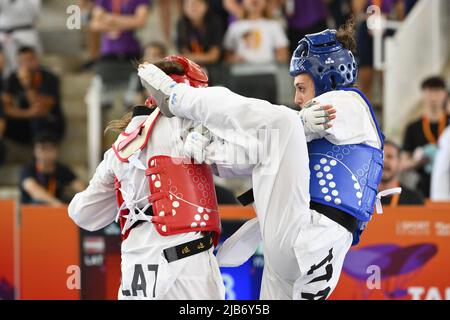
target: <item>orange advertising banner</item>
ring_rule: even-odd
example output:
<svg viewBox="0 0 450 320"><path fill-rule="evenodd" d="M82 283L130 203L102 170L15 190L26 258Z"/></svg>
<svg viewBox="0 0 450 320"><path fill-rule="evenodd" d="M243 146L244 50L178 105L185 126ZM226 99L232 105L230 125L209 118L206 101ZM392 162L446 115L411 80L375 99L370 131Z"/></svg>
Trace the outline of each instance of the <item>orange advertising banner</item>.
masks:
<svg viewBox="0 0 450 320"><path fill-rule="evenodd" d="M372 300L377 299L430 300L450 300L450 204L443 204L435 205L431 204L424 207L407 207L385 208L383 215L375 214L363 234L359 245L352 247L345 260L342 273L337 287L333 293L330 299L357 299Z"/></svg>
<svg viewBox="0 0 450 320"><path fill-rule="evenodd" d="M16 228L15 227L15 204L13 200L0 200L0 300L12 300L15 296L14 260L15 254L14 247L14 240Z"/></svg>
<svg viewBox="0 0 450 320"><path fill-rule="evenodd" d="M358 246L352 247L346 258L338 285L330 299L450 299L450 204L429 204L423 207L410 207L384 208L383 215L375 215L363 234L361 242ZM20 299L79 299L81 295L81 263L80 233L78 228L68 216L66 207L52 208L41 206L21 206L21 227L14 230L15 204L11 201L0 201L0 292L4 295L12 289L14 283L20 283L18 292ZM116 299L120 278L120 252L115 249L105 256L106 286L104 299ZM229 206L221 206L220 211L223 219L234 220L246 220L255 216L251 207ZM14 250L18 250L18 264L14 267ZM21 271L14 282L14 268Z"/></svg>
<svg viewBox="0 0 450 320"><path fill-rule="evenodd" d="M81 271L79 267L80 252L79 243L79 229L68 216L66 207L51 208L51 207L24 205L21 210L20 263L20 299L61 299L68 300L80 298L81 276Z"/></svg>

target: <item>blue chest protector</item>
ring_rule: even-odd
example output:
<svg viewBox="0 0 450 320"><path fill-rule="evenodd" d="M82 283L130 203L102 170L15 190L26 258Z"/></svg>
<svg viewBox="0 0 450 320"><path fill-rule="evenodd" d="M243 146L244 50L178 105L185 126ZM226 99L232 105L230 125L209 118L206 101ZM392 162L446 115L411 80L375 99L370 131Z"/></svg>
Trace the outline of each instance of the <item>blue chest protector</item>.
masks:
<svg viewBox="0 0 450 320"><path fill-rule="evenodd" d="M358 244L361 235L367 223L371 219L378 190L378 186L381 180L383 165L383 157L384 137L374 115L373 110L368 100L359 90L352 88L343 90L357 92L365 101L369 108L382 145L381 150L364 144L334 145L324 138L315 140L308 143L308 149L310 164L310 189L311 201L333 207L353 216L358 220L358 228L353 235L353 245Z"/></svg>

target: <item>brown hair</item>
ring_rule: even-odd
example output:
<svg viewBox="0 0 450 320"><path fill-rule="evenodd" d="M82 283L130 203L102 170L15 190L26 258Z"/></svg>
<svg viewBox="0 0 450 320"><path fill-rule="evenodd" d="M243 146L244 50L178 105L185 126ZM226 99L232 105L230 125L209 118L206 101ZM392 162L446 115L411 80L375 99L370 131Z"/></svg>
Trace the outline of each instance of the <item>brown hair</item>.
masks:
<svg viewBox="0 0 450 320"><path fill-rule="evenodd" d="M104 135L111 131L116 133L119 132L123 132L131 121L133 113L128 111L122 118L110 121L104 131ZM153 64L156 66L167 74L185 75L184 68L180 63L172 61L161 60Z"/></svg>
<svg viewBox="0 0 450 320"><path fill-rule="evenodd" d="M104 132L105 136L108 132L112 131L110 132L118 133L124 131L125 129L131 121L132 117L132 112L128 112L119 119L113 120L109 122Z"/></svg>
<svg viewBox="0 0 450 320"><path fill-rule="evenodd" d="M356 49L357 43L356 45L355 32L355 18L353 14L347 21L344 25L340 26L338 30L337 29L336 37L338 41L342 44L345 49L349 50L354 53Z"/></svg>
<svg viewBox="0 0 450 320"><path fill-rule="evenodd" d="M384 142L384 146L389 145L395 148L398 156L400 156L400 154L402 151L402 149L398 144L391 140L386 139Z"/></svg>

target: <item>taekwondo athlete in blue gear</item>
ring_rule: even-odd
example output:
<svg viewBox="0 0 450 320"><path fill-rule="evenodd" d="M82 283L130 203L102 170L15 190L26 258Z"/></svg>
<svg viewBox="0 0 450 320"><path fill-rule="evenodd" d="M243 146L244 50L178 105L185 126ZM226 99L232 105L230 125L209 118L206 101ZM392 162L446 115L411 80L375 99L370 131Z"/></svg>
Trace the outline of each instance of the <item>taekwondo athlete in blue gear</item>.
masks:
<svg viewBox="0 0 450 320"><path fill-rule="evenodd" d="M366 97L357 89L353 87L357 77L358 67L352 52L344 48L342 44L336 39L336 30L326 30L322 32L305 36L299 43L293 55L290 66L290 75L295 77L303 73L309 74L314 83L316 97L330 91L339 90L353 91L360 95L364 100L369 108L372 119L376 127L381 144L381 149L363 144L336 145L324 138L313 140L308 143L308 148L310 163L310 188L311 202L326 206L332 207L341 211L343 215L348 214L356 218L358 223L356 230L353 234L353 245L358 244L362 233L373 213L379 184L381 180L383 165L383 151L384 137L376 120L372 107ZM331 192L327 191L332 186Z"/></svg>

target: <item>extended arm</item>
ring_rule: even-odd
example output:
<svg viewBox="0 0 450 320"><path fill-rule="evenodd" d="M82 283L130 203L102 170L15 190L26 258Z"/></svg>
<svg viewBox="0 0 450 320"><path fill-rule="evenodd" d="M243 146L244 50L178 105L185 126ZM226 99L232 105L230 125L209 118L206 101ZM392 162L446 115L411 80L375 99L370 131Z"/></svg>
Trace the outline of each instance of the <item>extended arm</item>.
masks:
<svg viewBox="0 0 450 320"><path fill-rule="evenodd" d="M102 228L108 225L114 221L117 211L117 204L115 196L114 181L114 176L110 168L111 158L114 156L111 149L105 154L105 158L100 164L97 169L86 190L76 194L68 207L69 215L77 225L89 231L94 231Z"/></svg>
<svg viewBox="0 0 450 320"><path fill-rule="evenodd" d="M58 206L64 203L51 194L43 187L32 177L28 177L22 182L22 186L25 191L30 195L33 200L38 202L43 203L54 206Z"/></svg>
<svg viewBox="0 0 450 320"><path fill-rule="evenodd" d="M123 15L113 14L106 12L103 8L99 7L95 7L93 11L93 17L90 26L94 31L101 32L122 31L133 30L141 28L145 26L147 21L148 15L148 7L145 5L140 5L136 10L134 14L128 15Z"/></svg>

